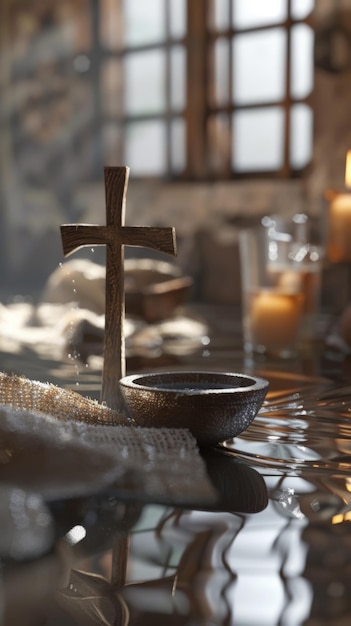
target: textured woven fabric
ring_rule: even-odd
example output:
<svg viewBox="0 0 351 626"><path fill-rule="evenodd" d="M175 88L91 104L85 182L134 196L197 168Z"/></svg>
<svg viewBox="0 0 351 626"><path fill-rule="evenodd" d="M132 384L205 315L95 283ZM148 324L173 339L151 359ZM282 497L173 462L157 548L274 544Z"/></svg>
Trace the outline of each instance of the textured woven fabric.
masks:
<svg viewBox="0 0 351 626"><path fill-rule="evenodd" d="M0 466L0 482L10 482L28 490L36 491L51 498L83 494L109 485L118 492L134 497L174 503L206 503L214 500L214 490L207 476L205 465L199 453L195 439L188 430L180 429L139 428L133 425L122 415L96 402L50 384L39 383L25 378L0 374L0 455L5 456Z"/></svg>
<svg viewBox="0 0 351 626"><path fill-rule="evenodd" d="M49 383L44 383L17 376L10 376L5 373L0 373L0 404L7 404L14 407L29 410L40 411L63 420L73 419L94 424L108 424L131 425L130 421L122 415L94 401L83 397L79 394L72 391L65 390Z"/></svg>

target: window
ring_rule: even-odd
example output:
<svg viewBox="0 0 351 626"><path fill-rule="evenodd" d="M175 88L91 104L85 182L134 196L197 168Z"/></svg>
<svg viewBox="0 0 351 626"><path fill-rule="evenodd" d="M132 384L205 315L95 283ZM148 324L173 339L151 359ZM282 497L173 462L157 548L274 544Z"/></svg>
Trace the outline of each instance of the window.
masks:
<svg viewBox="0 0 351 626"><path fill-rule="evenodd" d="M227 178L246 175L266 175L289 176L298 175L311 160L313 119L310 101L313 84L313 33L309 20L314 4L313 0L197 0L193 2L182 0L125 0L121 2L104 0L101 20L102 28L100 33L104 59L101 74L104 81L102 95L107 94L106 105L109 109L104 125L105 150L117 161L130 163L134 176L165 176L192 178Z"/></svg>
<svg viewBox="0 0 351 626"><path fill-rule="evenodd" d="M186 126L185 121L186 99L186 33L187 13L186 0L149 0L145 3L138 0L127 0L121 1L101 0L100 39L102 50L101 74L102 78L102 102L106 92L108 96L105 106L103 139L105 152L109 157L109 162L128 163L134 176L175 176L186 170Z"/></svg>
<svg viewBox="0 0 351 626"><path fill-rule="evenodd" d="M4 12L3 47L8 68L3 74L2 87L11 95L2 101L13 103L2 116L16 166L30 185L43 185L43 172L60 196L67 196L72 181L101 180L103 164L130 164L132 177L167 177L193 180L220 179L256 175L293 176L302 172L311 159L313 118L310 100L313 84L313 32L309 22L314 4L313 0L80 0L74 3L67 0L42 2L35 0L29 6L26 0L12 0ZM62 197L62 205L68 207L67 197Z"/></svg>
<svg viewBox="0 0 351 626"><path fill-rule="evenodd" d="M253 0L214 0L211 5L209 29L209 54L211 70L209 85L208 108L206 112L208 168L219 175L274 174L281 176L291 176L302 171L311 160L313 119L310 98L313 86L313 31L308 22L314 4L313 0L267 0L260 2Z"/></svg>
<svg viewBox="0 0 351 626"><path fill-rule="evenodd" d="M0 270L13 289L19 280L22 289L29 289L34 276L39 283L56 265L62 250L55 247L57 224L91 219L84 211L98 202L104 164L129 164L132 177L165 177L182 180L216 180L250 176L290 177L301 174L311 158L313 117L310 102L313 80L313 36L310 23L314 0L74 0L7 0L0 4L0 124L1 128L0 159L1 163Z"/></svg>

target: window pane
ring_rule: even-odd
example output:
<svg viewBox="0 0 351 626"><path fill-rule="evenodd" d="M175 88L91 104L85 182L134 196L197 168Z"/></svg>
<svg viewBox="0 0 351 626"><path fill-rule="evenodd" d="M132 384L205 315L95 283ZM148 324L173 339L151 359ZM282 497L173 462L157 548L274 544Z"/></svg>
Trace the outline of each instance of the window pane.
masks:
<svg viewBox="0 0 351 626"><path fill-rule="evenodd" d="M185 124L183 118L175 118L171 123L171 163L172 171L178 173L184 170L186 161L185 158Z"/></svg>
<svg viewBox="0 0 351 626"><path fill-rule="evenodd" d="M187 24L186 15L186 5L185 0L168 0L170 3L170 33L172 37L179 38L184 37L186 33L186 22Z"/></svg>
<svg viewBox="0 0 351 626"><path fill-rule="evenodd" d="M244 28L282 22L287 18L287 0L232 0L233 4L233 24L235 28Z"/></svg>
<svg viewBox="0 0 351 626"><path fill-rule="evenodd" d="M284 115L283 109L279 107L271 107L266 109L261 109L246 111L239 111L233 115L232 158L232 163L234 171L267 171L279 169L282 165L283 157Z"/></svg>
<svg viewBox="0 0 351 626"><path fill-rule="evenodd" d="M215 42L214 53L214 58L215 74L214 78L215 90L215 104L220 105L227 104L229 100L229 86L228 82L229 68L229 60L230 48L228 39L220 38Z"/></svg>
<svg viewBox="0 0 351 626"><path fill-rule="evenodd" d="M233 39L233 99L236 104L245 104L259 102L266 102L283 99L284 94L286 39L286 33L283 28L269 30L264 32L238 35Z"/></svg>
<svg viewBox="0 0 351 626"><path fill-rule="evenodd" d="M304 24L300 24L293 27L291 32L292 40L292 53L291 76L291 90L293 98L304 98L311 92L313 85L313 59L314 35L311 28Z"/></svg>
<svg viewBox="0 0 351 626"><path fill-rule="evenodd" d="M166 169L166 132L165 123L161 121L151 121L149 122L136 122L127 124L125 141L126 139L125 150L126 162L131 169L131 175L157 175L164 174Z"/></svg>
<svg viewBox="0 0 351 626"><path fill-rule="evenodd" d="M186 61L185 50L183 46L174 46L171 50L171 109L180 110L185 107L186 93Z"/></svg>
<svg viewBox="0 0 351 626"><path fill-rule="evenodd" d="M152 50L150 51L126 55L124 64L125 91L124 95L126 112L128 114L157 113L164 111L165 107L165 53L161 50Z"/></svg>
<svg viewBox="0 0 351 626"><path fill-rule="evenodd" d="M306 17L311 13L313 9L315 4L314 0L292 0L292 17L295 19L302 19Z"/></svg>
<svg viewBox="0 0 351 626"><path fill-rule="evenodd" d="M229 0L214 0L214 16L213 14L214 22L214 28L217 30L221 30L226 29L230 26L229 21Z"/></svg>
<svg viewBox="0 0 351 626"><path fill-rule="evenodd" d="M128 46L150 43L157 41L164 40L166 35L165 28L165 9L164 0L149 0L145 1L137 0L124 0L123 5L123 11L125 22L124 30L125 34L125 44Z"/></svg>
<svg viewBox="0 0 351 626"><path fill-rule="evenodd" d="M301 169L307 165L311 158L312 154L312 142L313 120L311 108L304 104L297 104L292 107L291 114L291 152L290 156L291 160L291 164L294 169Z"/></svg>

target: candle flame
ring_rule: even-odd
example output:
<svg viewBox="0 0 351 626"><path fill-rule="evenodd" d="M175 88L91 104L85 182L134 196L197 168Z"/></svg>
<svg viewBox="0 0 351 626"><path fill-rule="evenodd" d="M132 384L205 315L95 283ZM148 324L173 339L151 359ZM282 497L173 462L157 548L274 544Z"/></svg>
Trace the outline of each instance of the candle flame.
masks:
<svg viewBox="0 0 351 626"><path fill-rule="evenodd" d="M345 178L345 186L349 188L351 188L351 150L348 150L346 158Z"/></svg>

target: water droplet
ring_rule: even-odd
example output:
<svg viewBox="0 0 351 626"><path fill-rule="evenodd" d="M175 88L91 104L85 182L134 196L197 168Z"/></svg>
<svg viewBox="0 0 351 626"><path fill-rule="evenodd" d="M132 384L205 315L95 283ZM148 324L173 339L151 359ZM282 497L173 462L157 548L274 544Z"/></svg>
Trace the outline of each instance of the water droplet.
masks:
<svg viewBox="0 0 351 626"><path fill-rule="evenodd" d="M59 267L62 268L63 267L63 263L61 262L59 262Z"/></svg>
<svg viewBox="0 0 351 626"><path fill-rule="evenodd" d="M94 253L95 253L95 249L93 248L91 248L91 252Z"/></svg>

